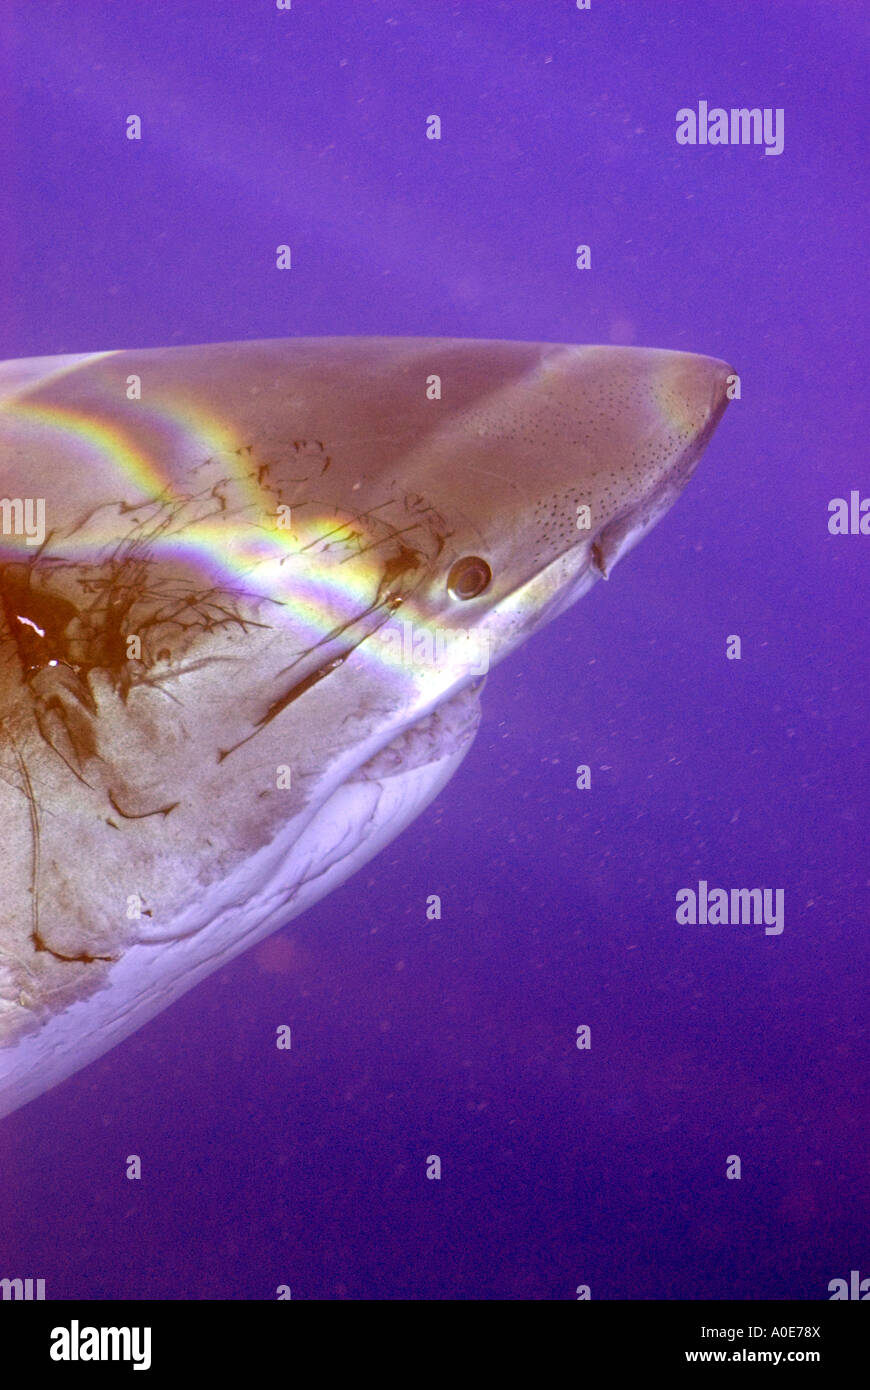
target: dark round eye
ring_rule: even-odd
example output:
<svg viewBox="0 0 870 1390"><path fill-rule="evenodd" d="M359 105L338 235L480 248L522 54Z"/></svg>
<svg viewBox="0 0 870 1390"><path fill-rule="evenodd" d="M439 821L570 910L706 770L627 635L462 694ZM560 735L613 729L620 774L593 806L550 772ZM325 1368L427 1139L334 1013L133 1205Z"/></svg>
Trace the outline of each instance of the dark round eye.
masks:
<svg viewBox="0 0 870 1390"><path fill-rule="evenodd" d="M491 569L485 560L476 556L468 556L459 560L451 567L447 580L447 588L452 597L463 600L471 599L483 593L488 587L492 578Z"/></svg>

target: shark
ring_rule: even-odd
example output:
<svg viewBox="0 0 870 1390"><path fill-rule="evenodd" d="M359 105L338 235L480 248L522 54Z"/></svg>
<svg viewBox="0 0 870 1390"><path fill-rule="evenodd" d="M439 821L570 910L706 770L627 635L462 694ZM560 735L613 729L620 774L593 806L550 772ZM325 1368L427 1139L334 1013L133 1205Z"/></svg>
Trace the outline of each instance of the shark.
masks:
<svg viewBox="0 0 870 1390"><path fill-rule="evenodd" d="M687 484L727 404L732 368L700 354L646 348L430 338L298 338L41 357L0 363L0 1116L13 1112L113 1047L216 969L323 898L398 835L445 788L475 739L487 671L585 594L659 521Z"/></svg>

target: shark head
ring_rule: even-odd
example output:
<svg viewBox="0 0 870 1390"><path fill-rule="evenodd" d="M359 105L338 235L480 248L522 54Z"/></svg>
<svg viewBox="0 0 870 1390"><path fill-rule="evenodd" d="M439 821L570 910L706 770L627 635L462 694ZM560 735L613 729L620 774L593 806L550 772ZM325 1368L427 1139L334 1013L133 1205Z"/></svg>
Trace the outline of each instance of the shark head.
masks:
<svg viewBox="0 0 870 1390"><path fill-rule="evenodd" d="M0 366L0 823L10 871L0 906L0 1113L22 1104L111 1047L215 968L331 891L418 815L458 767L475 733L485 672L604 577L662 515L684 488L724 408L729 368L715 359L664 351L457 340L325 339L243 343L28 360Z"/></svg>
<svg viewBox="0 0 870 1390"><path fill-rule="evenodd" d="M442 550L402 609L402 619L419 631L423 651L428 628L458 635L454 647L461 665L463 633L474 675L478 663L495 663L584 594L599 578L607 579L618 561L657 523L685 487L725 407L730 368L722 361L692 354L616 347L544 347L520 344L486 344L475 354L458 342L454 367L473 396L464 409L448 412L405 459L403 476L447 522Z"/></svg>

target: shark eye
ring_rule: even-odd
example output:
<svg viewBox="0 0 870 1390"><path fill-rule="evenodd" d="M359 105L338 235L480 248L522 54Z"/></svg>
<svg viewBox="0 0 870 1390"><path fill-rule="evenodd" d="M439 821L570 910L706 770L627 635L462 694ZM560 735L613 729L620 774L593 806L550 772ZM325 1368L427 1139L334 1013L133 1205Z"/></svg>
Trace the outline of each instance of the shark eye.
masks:
<svg viewBox="0 0 870 1390"><path fill-rule="evenodd" d="M447 580L448 591L452 597L463 600L475 598L486 590L492 579L491 569L485 560L476 556L468 556L459 560L451 567Z"/></svg>

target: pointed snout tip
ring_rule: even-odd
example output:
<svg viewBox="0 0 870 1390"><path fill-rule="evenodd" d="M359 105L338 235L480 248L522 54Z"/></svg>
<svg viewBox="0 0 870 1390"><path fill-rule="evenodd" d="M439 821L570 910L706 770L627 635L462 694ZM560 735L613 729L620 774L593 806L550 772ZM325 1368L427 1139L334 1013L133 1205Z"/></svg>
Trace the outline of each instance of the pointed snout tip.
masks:
<svg viewBox="0 0 870 1390"><path fill-rule="evenodd" d="M734 369L728 362L722 359L702 354L687 352L676 352L670 355L675 374L686 380L687 385L694 383L701 385L711 384L724 386Z"/></svg>
<svg viewBox="0 0 870 1390"><path fill-rule="evenodd" d="M736 377L735 369L725 360L700 354L680 352L672 355L668 373L669 383L694 416L699 409L706 413L707 419L715 421L720 417L729 399L728 386Z"/></svg>

